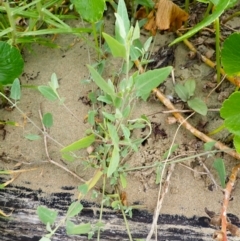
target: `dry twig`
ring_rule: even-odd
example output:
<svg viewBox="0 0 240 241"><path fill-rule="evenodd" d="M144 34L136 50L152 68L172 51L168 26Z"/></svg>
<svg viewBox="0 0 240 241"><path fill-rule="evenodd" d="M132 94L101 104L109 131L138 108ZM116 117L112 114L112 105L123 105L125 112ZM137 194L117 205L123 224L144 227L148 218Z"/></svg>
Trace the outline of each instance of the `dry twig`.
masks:
<svg viewBox="0 0 240 241"><path fill-rule="evenodd" d="M86 182L87 181L82 178L78 176L78 175L71 171L67 168L51 159L49 155L47 144L47 137L49 137L48 133L43 123L43 119L41 110L39 110L39 114L42 125L43 131L44 140L45 152L49 162L54 165L59 167L65 171L69 173L82 182Z"/></svg>
<svg viewBox="0 0 240 241"><path fill-rule="evenodd" d="M216 67L216 63L213 62L209 59L197 51L197 50L193 45L193 44L186 39L183 40L184 43L192 52L197 53L201 60L206 64L212 68L214 68ZM240 87L240 79L239 77L231 76L226 76L226 79L230 81L233 84L239 87ZM220 71L223 76L225 76L226 75L225 71L221 68L220 67ZM182 34L178 31L176 31L176 33L178 36L182 36Z"/></svg>

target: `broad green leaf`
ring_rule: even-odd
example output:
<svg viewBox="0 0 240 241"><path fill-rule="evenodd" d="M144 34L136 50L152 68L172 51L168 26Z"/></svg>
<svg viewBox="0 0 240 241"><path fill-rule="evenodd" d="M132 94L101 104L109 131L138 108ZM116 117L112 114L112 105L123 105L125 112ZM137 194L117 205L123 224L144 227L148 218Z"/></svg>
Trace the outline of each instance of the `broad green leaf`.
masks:
<svg viewBox="0 0 240 241"><path fill-rule="evenodd" d="M230 8L234 7L239 1L240 0L230 0L227 8L229 9Z"/></svg>
<svg viewBox="0 0 240 241"><path fill-rule="evenodd" d="M175 91L181 100L185 102L189 99L189 94L187 88L181 84L176 84L174 87Z"/></svg>
<svg viewBox="0 0 240 241"><path fill-rule="evenodd" d="M124 0L119 0L118 2L117 13L120 17L121 18L123 23L124 31L127 34L129 32L130 28L130 21L129 21L127 9L125 4ZM120 43L124 44L125 41L126 40L121 37L122 33L121 32L121 28L119 24L118 19L116 19L115 26L115 30L116 38Z"/></svg>
<svg viewBox="0 0 240 241"><path fill-rule="evenodd" d="M45 98L51 101L54 101L58 99L58 97L52 88L48 86L38 86L38 89Z"/></svg>
<svg viewBox="0 0 240 241"><path fill-rule="evenodd" d="M195 80L187 80L184 84L185 87L188 93L189 97L193 96L194 95L195 87L196 89L196 84Z"/></svg>
<svg viewBox="0 0 240 241"><path fill-rule="evenodd" d="M218 173L220 179L221 185L224 189L225 188L225 184L226 174L225 167L223 159L219 158L218 158L214 161L213 165L216 170Z"/></svg>
<svg viewBox="0 0 240 241"><path fill-rule="evenodd" d="M95 138L94 134L92 134L90 135L85 137L65 147L61 149L61 152L69 152L79 150L87 147L91 145L95 140Z"/></svg>
<svg viewBox="0 0 240 241"><path fill-rule="evenodd" d="M0 85L3 85L12 84L14 80L20 76L23 71L24 63L23 59L19 50L5 42L0 41Z"/></svg>
<svg viewBox="0 0 240 241"><path fill-rule="evenodd" d="M196 112L204 116L207 114L208 109L204 101L203 101L199 98L196 97L187 101L189 107L195 111Z"/></svg>
<svg viewBox="0 0 240 241"><path fill-rule="evenodd" d="M76 9L76 10L82 18L88 22L93 23L94 23L102 19L105 5L105 0L71 0L71 1L74 5Z"/></svg>
<svg viewBox="0 0 240 241"><path fill-rule="evenodd" d="M83 207L83 206L79 201L75 201L77 202L73 202L68 208L67 215L68 219L69 217L73 217L80 213L82 211Z"/></svg>
<svg viewBox="0 0 240 241"><path fill-rule="evenodd" d="M172 67L164 67L166 68L157 69L148 71L136 77L135 81L136 91L136 95L146 101L150 94L151 90L155 88L164 82L164 81L172 71Z"/></svg>
<svg viewBox="0 0 240 241"><path fill-rule="evenodd" d="M217 5L212 13L201 21L201 22L196 25L189 31L187 33L176 39L170 44L170 46L173 45L190 37L199 31L203 28L209 25L215 21L215 20L221 16L221 15L226 9L229 3L229 0L221 0L218 5Z"/></svg>
<svg viewBox="0 0 240 241"><path fill-rule="evenodd" d="M223 47L221 52L222 62L223 67L227 75L240 75L240 33L235 33L231 35L224 41Z"/></svg>
<svg viewBox="0 0 240 241"><path fill-rule="evenodd" d="M119 148L115 146L114 147L112 153L112 154L109 165L107 172L107 177L109 177L117 170L120 158L119 153Z"/></svg>
<svg viewBox="0 0 240 241"><path fill-rule="evenodd" d="M101 76L92 66L88 65L87 66L88 68L94 81L97 85L104 93L110 95L114 100L115 96L115 92L112 89L108 84Z"/></svg>
<svg viewBox="0 0 240 241"><path fill-rule="evenodd" d="M46 128L50 128L53 124L53 117L51 113L46 113L45 115L44 113L43 119L43 123Z"/></svg>
<svg viewBox="0 0 240 241"><path fill-rule="evenodd" d="M233 140L234 146L237 152L240 153L240 136L238 135L234 135L234 139Z"/></svg>
<svg viewBox="0 0 240 241"><path fill-rule="evenodd" d="M48 223L52 225L55 221L57 217L58 213L58 212L47 208L47 207L42 206L38 206L37 210L37 214L40 220L46 225Z"/></svg>
<svg viewBox="0 0 240 241"><path fill-rule="evenodd" d="M72 222L68 220L67 219L66 226L67 234L70 235L82 234L86 234L90 232L91 230L91 224L89 223L76 225Z"/></svg>
<svg viewBox="0 0 240 241"><path fill-rule="evenodd" d="M109 35L105 33L102 33L102 34L108 45L110 49L113 56L116 57L120 57L125 59L126 57L126 49L124 45Z"/></svg>
<svg viewBox="0 0 240 241"><path fill-rule="evenodd" d="M33 134L28 134L24 136L25 138L32 141L37 140L39 140L41 137L39 135Z"/></svg>
<svg viewBox="0 0 240 241"><path fill-rule="evenodd" d="M16 78L13 83L11 87L10 96L11 98L15 100L19 100L21 96L21 93L20 82L18 78Z"/></svg>
<svg viewBox="0 0 240 241"><path fill-rule="evenodd" d="M220 114L221 116L224 120L225 127L232 133L236 135L240 136L240 96L240 92L233 92L235 93L231 94L229 98L223 102L222 106L220 110Z"/></svg>

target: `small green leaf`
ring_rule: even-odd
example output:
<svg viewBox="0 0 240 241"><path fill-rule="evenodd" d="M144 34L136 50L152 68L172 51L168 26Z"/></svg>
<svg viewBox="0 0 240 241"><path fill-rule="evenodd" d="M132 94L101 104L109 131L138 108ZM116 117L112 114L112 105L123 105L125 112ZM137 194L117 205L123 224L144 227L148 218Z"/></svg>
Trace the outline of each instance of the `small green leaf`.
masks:
<svg viewBox="0 0 240 241"><path fill-rule="evenodd" d="M181 100L185 102L189 99L189 94L187 88L181 84L176 84L174 87L175 91Z"/></svg>
<svg viewBox="0 0 240 241"><path fill-rule="evenodd" d="M16 78L13 83L11 87L10 96L12 99L16 100L20 100L21 94L20 82L18 78Z"/></svg>
<svg viewBox="0 0 240 241"><path fill-rule="evenodd" d="M46 237L42 237L39 241L50 241L52 240Z"/></svg>
<svg viewBox="0 0 240 241"><path fill-rule="evenodd" d="M150 94L152 90L153 89L160 85L160 84L164 82L164 81L172 71L172 67L164 67L166 68L157 69L148 71L140 75L135 78L136 94L136 95L140 97L144 100L146 101Z"/></svg>
<svg viewBox="0 0 240 241"><path fill-rule="evenodd" d="M89 188L87 184L86 183L78 186L78 191L82 193L84 195L86 195L88 191Z"/></svg>
<svg viewBox="0 0 240 241"><path fill-rule="evenodd" d="M222 106L220 110L220 114L221 116L224 120L224 124L229 131L234 134L240 136L240 96L240 92L233 92L235 93L231 94L229 98L223 102Z"/></svg>
<svg viewBox="0 0 240 241"><path fill-rule="evenodd" d="M204 116L207 114L208 109L204 101L203 101L199 98L196 97L196 98L191 99L187 101L188 104L190 108L197 112L198 113Z"/></svg>
<svg viewBox="0 0 240 241"><path fill-rule="evenodd" d="M240 35L239 33L235 33L231 35L224 41L223 47L221 52L222 62L223 67L225 71L228 75L240 75Z"/></svg>
<svg viewBox="0 0 240 241"><path fill-rule="evenodd" d="M99 101L101 101L107 104L112 104L112 100L110 96L108 95L104 96L100 96L96 99Z"/></svg>
<svg viewBox="0 0 240 241"><path fill-rule="evenodd" d="M111 123L107 123L108 131L109 131L109 135L113 143L113 145L117 147L119 143L119 138L116 127L112 124Z"/></svg>
<svg viewBox="0 0 240 241"><path fill-rule="evenodd" d="M211 151L214 147L216 142L214 141L212 142L210 142L204 143L204 150L207 151Z"/></svg>
<svg viewBox="0 0 240 241"><path fill-rule="evenodd" d="M39 135L33 134L28 134L24 136L25 138L32 141L37 140L39 140L41 137Z"/></svg>
<svg viewBox="0 0 240 241"><path fill-rule="evenodd" d="M104 111L102 111L103 116L107 119L113 122L115 121L115 116L111 114Z"/></svg>
<svg viewBox="0 0 240 241"><path fill-rule="evenodd" d="M90 232L91 230L91 224L89 223L76 225L72 222L68 220L67 219L66 226L67 234L70 235L82 234L86 234Z"/></svg>
<svg viewBox="0 0 240 241"><path fill-rule="evenodd" d="M122 31L121 27L125 28L124 29L123 31L126 33L125 36L129 31L130 27L130 23L126 6L124 0L119 0L118 2L117 13L120 17L122 21L122 25L124 25L120 27L118 20L119 19L116 19L115 26L115 30L116 38L119 42L123 44L125 41L126 40L121 37L122 36L121 29Z"/></svg>
<svg viewBox="0 0 240 241"><path fill-rule="evenodd" d="M80 213L82 211L83 207L83 206L79 201L75 201L77 202L73 202L68 208L67 215L68 219L69 217L73 217Z"/></svg>
<svg viewBox="0 0 240 241"><path fill-rule="evenodd" d="M88 65L87 66L88 68L94 81L97 85L104 93L110 95L113 99L115 95L115 93L112 89L108 84L101 76L92 66Z"/></svg>
<svg viewBox="0 0 240 241"><path fill-rule="evenodd" d="M120 174L120 179L122 187L125 188L127 187L127 180L124 174Z"/></svg>
<svg viewBox="0 0 240 241"><path fill-rule="evenodd" d="M45 115L44 113L43 119L43 123L46 128L50 128L53 124L53 117L51 113L46 113Z"/></svg>
<svg viewBox="0 0 240 241"><path fill-rule="evenodd" d="M95 140L95 138L94 134L92 134L90 135L85 137L65 147L61 149L61 152L69 152L79 150L85 148L86 148L92 144Z"/></svg>
<svg viewBox="0 0 240 241"><path fill-rule="evenodd" d="M188 93L189 97L193 96L194 94L194 93L196 86L196 82L193 80L187 80L184 84L185 87Z"/></svg>
<svg viewBox="0 0 240 241"><path fill-rule="evenodd" d="M224 189L225 188L225 184L226 174L225 167L223 159L219 158L218 158L214 161L213 165L216 170L218 173L220 179L221 185Z"/></svg>
<svg viewBox="0 0 240 241"><path fill-rule="evenodd" d="M51 87L47 86L38 86L38 89L45 98L51 101L54 101L58 99L58 97Z"/></svg>
<svg viewBox="0 0 240 241"><path fill-rule="evenodd" d="M118 147L114 146L112 154L110 161L110 162L107 172L107 177L109 177L117 170L118 166L120 160L119 149Z"/></svg>
<svg viewBox="0 0 240 241"><path fill-rule="evenodd" d="M53 73L51 77L51 81L49 82L49 86L56 92L59 87L57 75L54 73Z"/></svg>
<svg viewBox="0 0 240 241"><path fill-rule="evenodd" d="M47 208L47 207L42 206L38 206L37 210L37 214L40 220L46 225L48 222L51 226L55 221L57 217L58 213L58 212Z"/></svg>
<svg viewBox="0 0 240 241"><path fill-rule="evenodd" d="M126 58L126 50L125 46L109 35L103 32L102 34L108 45L110 49L113 56L116 57L120 57L124 59Z"/></svg>
<svg viewBox="0 0 240 241"><path fill-rule="evenodd" d="M97 111L96 110L92 110L88 112L88 123L93 126L95 123L95 116L97 115Z"/></svg>

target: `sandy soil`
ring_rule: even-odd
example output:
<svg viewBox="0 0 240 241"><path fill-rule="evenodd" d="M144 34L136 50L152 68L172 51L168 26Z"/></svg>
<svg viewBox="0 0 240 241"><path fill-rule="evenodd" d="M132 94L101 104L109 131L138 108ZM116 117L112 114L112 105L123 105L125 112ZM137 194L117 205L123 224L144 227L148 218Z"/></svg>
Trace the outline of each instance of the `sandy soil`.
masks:
<svg viewBox="0 0 240 241"><path fill-rule="evenodd" d="M58 49L49 49L45 47L34 45L31 52L24 50L25 67L24 72L20 79L22 84L36 85L47 85L52 73L56 73L60 83L59 93L65 100L66 106L73 112L77 119L67 112L64 107L56 102L52 103L46 100L35 90L23 88L21 101L17 106L41 129L39 113L40 105L43 112L52 112L54 120L54 124L49 133L60 145L49 140L48 145L48 151L52 159L73 171L86 180L92 177L93 169L84 169L81 159L71 163L62 161L60 152L61 146L65 146L83 137L89 126L83 121L91 107L83 103L80 97L86 96L88 91L97 88L92 84L84 84L82 80L87 79L89 75L86 65L89 61L87 56L90 56L90 63L95 62L95 52L82 40L77 40L72 36L58 36L57 43L62 47ZM40 188L47 193L61 191L61 186L78 186L80 182L68 173L48 163L45 151L43 139L32 141L24 139L25 134L41 134L16 108L11 112L0 110L1 119L17 121L22 127L5 126L6 134L5 139L0 141L0 169L13 169L16 164L22 164L21 168L37 167L37 170L22 174L14 181L14 185L25 186L35 190ZM199 174L205 171L196 158L176 165L172 178L169 191L165 198L161 212L168 214L178 214L190 217L196 215L205 216L204 207L219 213L223 196L220 188L209 188L213 183L208 174ZM170 114L158 113L166 108L153 97L146 102L138 100L133 117L145 114L150 118L152 122L157 123L165 131L166 136L152 135L140 149L138 153L133 154L128 162L130 166L144 166L162 160L163 153L169 149L178 126L177 124L170 125L165 121ZM213 82L212 70L197 60L190 60L188 56L188 50L182 43L177 45L174 53L175 59L173 64L175 71L176 82L182 82L187 79L194 79L197 83L197 95L203 98L207 96L211 90L208 85ZM156 205L159 187L155 184L156 170L150 168L128 174L127 198L130 205L140 201L147 209L153 212ZM179 148L174 155L190 156L203 151L203 143L190 134L187 130L180 128L175 141ZM197 114L188 121L195 126L199 126L206 133L221 125L222 121L218 112L209 112L205 118ZM209 170L217 183L221 184L212 165L214 159L219 156L225 160L228 175L237 161L227 155L221 153L215 156L200 158ZM222 102L231 92L233 88L226 80L222 85L219 93L213 92L207 102L209 108L220 108ZM229 212L240 217L239 203L240 199L240 187L238 184L233 193L234 200L229 204ZM157 34L155 50L174 39L173 34L167 33L163 35ZM166 90L165 94L175 96L171 77L165 82ZM105 77L112 77L112 70L116 65L109 59L105 73ZM226 131L214 136L215 139L224 141L228 134ZM183 108L183 103L178 103L177 108ZM66 47L75 42L73 48ZM183 67L190 62L189 67ZM76 189L72 191L77 195ZM87 154L83 151L82 156ZM112 21L111 17L108 21Z"/></svg>

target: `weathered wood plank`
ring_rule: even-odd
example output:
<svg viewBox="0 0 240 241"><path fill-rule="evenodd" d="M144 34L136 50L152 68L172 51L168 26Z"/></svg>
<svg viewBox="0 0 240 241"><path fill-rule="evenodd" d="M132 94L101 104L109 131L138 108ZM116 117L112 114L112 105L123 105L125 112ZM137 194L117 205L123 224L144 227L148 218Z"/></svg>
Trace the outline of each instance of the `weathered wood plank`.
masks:
<svg viewBox="0 0 240 241"><path fill-rule="evenodd" d="M6 189L0 190L0 208L7 213L14 209L12 215L9 219L1 218L0 225L1 241L32 241L39 240L46 231L45 227L39 220L36 214L36 210L39 205L44 205L50 208L56 209L59 213L60 218L64 216L68 207L73 200L71 193L66 190L60 193L52 193L50 198L45 198L41 190L33 190L23 187L8 186ZM208 217L197 217L187 218L183 216L161 215L158 222L159 226L158 239L163 241L170 240L182 240L207 241L212 240L212 235L214 231L208 224ZM125 226L121 214L110 209L104 208L103 222L105 223L105 229L101 234L101 240L129 240L127 234ZM150 228L152 219L152 215L144 211L139 211L135 210L133 213L133 218L128 220L133 238L146 238L148 232ZM96 223L98 220L98 208L96 204L87 202L82 202L84 209L81 213L75 220L78 223L85 222ZM86 236L67 236L64 228L60 228L52 240L56 241L59 240L63 241L88 240ZM239 226L239 220L235 217L235 224ZM228 240L238 240L232 238Z"/></svg>

